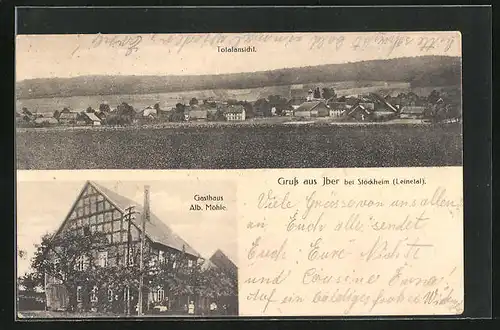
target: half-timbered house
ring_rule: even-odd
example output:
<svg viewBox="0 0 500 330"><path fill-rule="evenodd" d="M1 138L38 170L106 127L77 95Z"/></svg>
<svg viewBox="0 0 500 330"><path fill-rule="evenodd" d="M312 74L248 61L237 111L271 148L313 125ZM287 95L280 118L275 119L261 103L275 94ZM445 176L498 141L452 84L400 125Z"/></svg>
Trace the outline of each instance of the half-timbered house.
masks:
<svg viewBox="0 0 500 330"><path fill-rule="evenodd" d="M144 212L142 205L97 183L87 181L78 195L68 214L55 234L60 235L65 231L71 231L82 234L96 232L104 233L107 240L106 244L97 246L89 253L92 257L88 258L88 252L77 259L76 266L83 270L92 264L101 267L109 267L127 264L131 267L139 267L140 244L142 223L140 214ZM186 242L152 212L148 212L149 216L145 223L145 229L144 254L149 263L169 263L172 268L176 268L176 260L187 260L189 267L202 260L199 254ZM125 308L130 310L130 306L136 306L138 293L125 286L118 293L115 288L102 289L101 285L92 290L85 290L85 282L75 288L78 306L81 306L83 301L88 301L92 304L103 298L113 311L123 313ZM45 286L47 309L52 310L67 309L69 305L69 296L66 288L61 281L53 276L45 275ZM143 301L144 305L167 300L170 308L178 307L197 297L177 297L170 294L167 289L160 286L151 287L145 286L149 291ZM138 216L128 216L132 207ZM51 258L57 263L57 257L49 254L46 258ZM105 291L98 293L97 290Z"/></svg>

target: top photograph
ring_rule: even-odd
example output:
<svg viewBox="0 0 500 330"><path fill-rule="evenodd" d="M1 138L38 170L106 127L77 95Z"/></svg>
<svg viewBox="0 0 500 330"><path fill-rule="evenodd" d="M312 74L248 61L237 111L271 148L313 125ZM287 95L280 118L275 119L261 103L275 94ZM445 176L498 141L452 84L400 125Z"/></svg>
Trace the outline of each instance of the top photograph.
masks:
<svg viewBox="0 0 500 330"><path fill-rule="evenodd" d="M88 169L251 169L274 168L340 168L462 166L462 103L461 34L453 31L437 32L266 33L22 35L16 35L16 165L18 170Z"/></svg>

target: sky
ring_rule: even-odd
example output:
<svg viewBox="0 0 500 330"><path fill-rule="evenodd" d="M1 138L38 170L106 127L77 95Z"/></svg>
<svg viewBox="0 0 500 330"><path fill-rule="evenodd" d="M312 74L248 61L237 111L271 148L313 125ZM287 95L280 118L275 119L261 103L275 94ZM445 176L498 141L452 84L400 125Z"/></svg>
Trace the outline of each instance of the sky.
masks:
<svg viewBox="0 0 500 330"><path fill-rule="evenodd" d="M209 258L217 249L221 249L237 265L237 226L235 204L235 186L219 180L217 182L195 181L148 181L142 182L126 181L96 181L97 183L137 202L142 205L144 198L144 185L150 185L150 210L156 215L198 252L205 258ZM22 275L29 270L29 261L35 251L35 244L40 243L42 236L47 233L52 233L60 227L86 181L19 181L17 187L17 248L27 252L27 258L18 259L18 275ZM228 212L197 212L189 211L195 193L200 194L223 195L228 208Z"/></svg>
<svg viewBox="0 0 500 330"><path fill-rule="evenodd" d="M18 35L16 39L16 81L35 78L68 77L87 75L187 75L216 74L259 71L291 67L352 62L368 60L427 55L461 56L461 36L459 32L369 32L367 33L255 33L233 34L200 34L94 35ZM237 53L219 52L219 48L232 47L255 47L256 52Z"/></svg>

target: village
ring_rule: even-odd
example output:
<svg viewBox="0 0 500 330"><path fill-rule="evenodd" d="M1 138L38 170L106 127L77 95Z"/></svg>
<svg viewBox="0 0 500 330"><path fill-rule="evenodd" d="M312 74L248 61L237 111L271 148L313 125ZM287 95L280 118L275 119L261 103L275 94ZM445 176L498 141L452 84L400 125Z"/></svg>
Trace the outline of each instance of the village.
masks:
<svg viewBox="0 0 500 330"><path fill-rule="evenodd" d="M101 103L96 110L90 106L84 110L79 111L65 107L60 110L55 110L52 115L40 114L23 107L21 111L16 111L16 122L18 127L86 127L109 126L113 127L134 125L145 126L161 123L189 123L214 122L243 123L247 122L276 123L366 123L374 122L385 123L430 123L459 121L461 116L460 106L453 96L443 95L434 89L428 96L420 96L412 92L404 93L372 93L337 96L333 88L325 87L304 88L304 85L295 85L290 87L290 94L285 97L281 95L270 95L252 102L233 99L222 100L211 97L200 101L194 97L186 104L180 102L170 109L163 109L159 102L153 105L137 109L124 101L112 110L108 103Z"/></svg>

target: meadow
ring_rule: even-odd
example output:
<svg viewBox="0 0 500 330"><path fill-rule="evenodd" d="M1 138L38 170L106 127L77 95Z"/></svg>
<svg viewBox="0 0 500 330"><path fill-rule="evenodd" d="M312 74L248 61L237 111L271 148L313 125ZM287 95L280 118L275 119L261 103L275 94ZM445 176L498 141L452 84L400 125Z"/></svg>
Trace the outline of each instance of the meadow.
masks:
<svg viewBox="0 0 500 330"><path fill-rule="evenodd" d="M190 126L159 128L128 128L120 130L43 130L31 129L17 132L16 140L18 169L236 169L259 168L320 168L365 167L455 166L462 165L462 137L460 124L438 125L399 125L385 125L307 126L281 125L271 126L222 126L218 127Z"/></svg>

